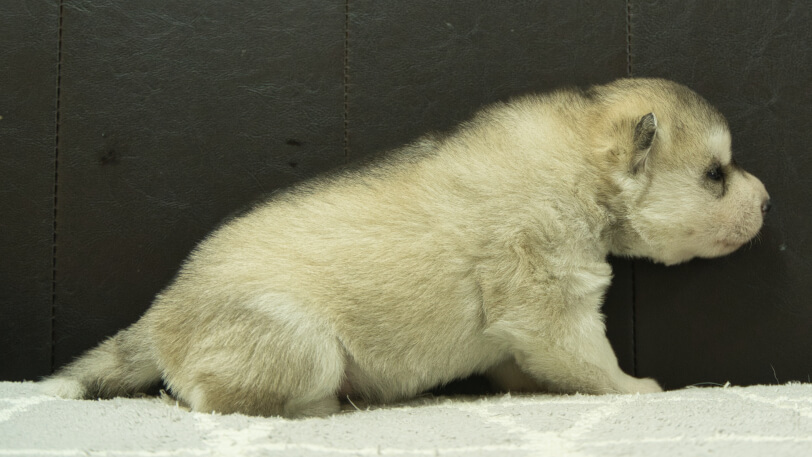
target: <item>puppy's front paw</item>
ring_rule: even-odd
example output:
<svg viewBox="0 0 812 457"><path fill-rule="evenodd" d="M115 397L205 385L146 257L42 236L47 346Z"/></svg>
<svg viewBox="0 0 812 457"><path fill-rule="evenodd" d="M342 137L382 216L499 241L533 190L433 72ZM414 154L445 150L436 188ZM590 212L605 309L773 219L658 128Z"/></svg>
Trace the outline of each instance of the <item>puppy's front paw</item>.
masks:
<svg viewBox="0 0 812 457"><path fill-rule="evenodd" d="M658 383L654 379L648 378L637 378L633 386L630 393L641 393L641 394L662 392L663 390Z"/></svg>

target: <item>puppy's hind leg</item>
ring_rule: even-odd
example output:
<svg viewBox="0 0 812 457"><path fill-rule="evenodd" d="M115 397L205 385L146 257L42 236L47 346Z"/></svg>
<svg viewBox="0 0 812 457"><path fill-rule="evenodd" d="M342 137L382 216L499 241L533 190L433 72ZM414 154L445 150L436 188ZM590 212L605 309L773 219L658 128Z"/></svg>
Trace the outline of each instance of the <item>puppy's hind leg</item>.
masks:
<svg viewBox="0 0 812 457"><path fill-rule="evenodd" d="M329 324L294 304L270 301L259 306L245 306L223 311L212 326L198 333L204 336L189 347L189 353L178 366L167 364L166 379L173 393L190 405L192 410L204 412L233 413L262 416L282 416L292 418L329 415L340 410L337 394L344 376L344 349Z"/></svg>
<svg viewBox="0 0 812 457"><path fill-rule="evenodd" d="M288 418L324 417L340 412L340 402L335 393L327 393L320 398L297 398L285 399L278 395L263 390L260 384L254 389L224 385L215 381L214 383L199 382L187 396L192 410L200 412L214 412L222 414L228 414L237 413L254 416L280 416Z"/></svg>

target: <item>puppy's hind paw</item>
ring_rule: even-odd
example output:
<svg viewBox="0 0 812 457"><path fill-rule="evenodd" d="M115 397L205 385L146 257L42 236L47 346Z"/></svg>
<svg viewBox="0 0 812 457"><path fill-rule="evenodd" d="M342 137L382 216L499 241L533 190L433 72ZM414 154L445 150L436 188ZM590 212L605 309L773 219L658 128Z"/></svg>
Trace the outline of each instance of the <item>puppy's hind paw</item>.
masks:
<svg viewBox="0 0 812 457"><path fill-rule="evenodd" d="M85 388L80 382L74 379L70 378L55 377L46 379L39 383L39 389L43 394L68 399L82 399L85 395Z"/></svg>

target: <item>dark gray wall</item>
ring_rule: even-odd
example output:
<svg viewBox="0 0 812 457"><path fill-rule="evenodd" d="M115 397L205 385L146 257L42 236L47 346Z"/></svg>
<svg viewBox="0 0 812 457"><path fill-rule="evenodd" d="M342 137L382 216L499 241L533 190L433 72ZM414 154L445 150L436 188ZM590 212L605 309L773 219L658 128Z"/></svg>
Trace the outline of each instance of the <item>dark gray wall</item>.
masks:
<svg viewBox="0 0 812 457"><path fill-rule="evenodd" d="M0 134L0 379L30 379L51 370L51 312L53 296L53 245L54 231L57 82L59 8L56 0L35 2L5 2L0 10Z"/></svg>
<svg viewBox="0 0 812 457"><path fill-rule="evenodd" d="M693 87L720 107L731 123L737 160L766 183L775 204L760 241L728 258L665 268L642 261L613 260L616 277L605 306L610 336L625 370L657 378L669 387L705 382L770 383L804 379L812 372L812 348L805 337L812 327L809 278L812 246L804 242L812 212L808 176L812 167L804 148L812 142L812 59L809 51L812 4L801 1L675 2L538 1L502 2L246 1L68 1L40 1L4 4L0 16L0 171L0 379L31 379L47 373L139 317L193 246L226 216L267 193L331 168L382 152L432 130L447 130L485 104L523 93L573 84L586 85L629 75L668 77Z"/></svg>

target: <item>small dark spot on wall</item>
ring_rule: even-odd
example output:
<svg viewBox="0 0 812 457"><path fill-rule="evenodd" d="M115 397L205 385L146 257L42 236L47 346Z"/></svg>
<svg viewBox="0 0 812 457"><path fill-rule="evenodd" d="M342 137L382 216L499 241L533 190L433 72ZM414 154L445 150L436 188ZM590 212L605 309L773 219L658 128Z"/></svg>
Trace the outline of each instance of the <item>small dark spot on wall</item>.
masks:
<svg viewBox="0 0 812 457"><path fill-rule="evenodd" d="M288 162L288 165L293 168L295 168L299 165L298 164L297 162L290 161L292 162Z"/></svg>
<svg viewBox="0 0 812 457"><path fill-rule="evenodd" d="M101 165L105 165L118 164L119 160L115 149L109 149L100 157L99 162Z"/></svg>
<svg viewBox="0 0 812 457"><path fill-rule="evenodd" d="M304 144L295 139L287 139L286 142L286 144L292 146L296 146L298 147L303 145Z"/></svg>

